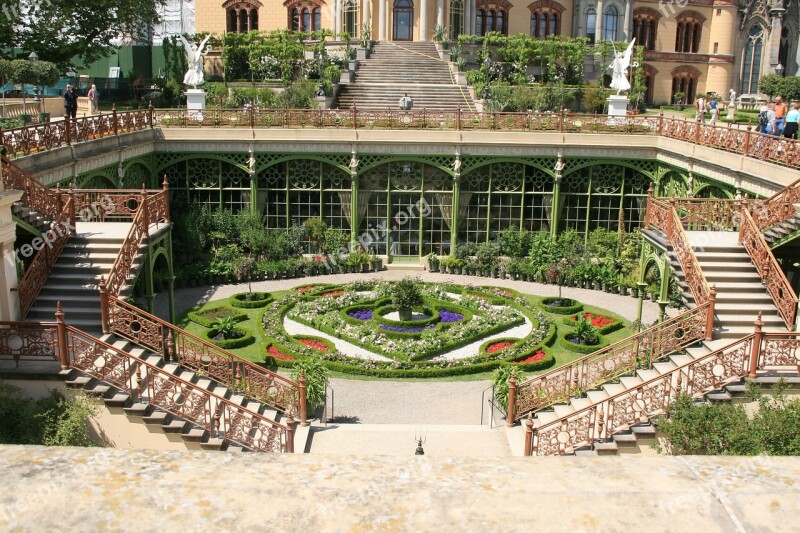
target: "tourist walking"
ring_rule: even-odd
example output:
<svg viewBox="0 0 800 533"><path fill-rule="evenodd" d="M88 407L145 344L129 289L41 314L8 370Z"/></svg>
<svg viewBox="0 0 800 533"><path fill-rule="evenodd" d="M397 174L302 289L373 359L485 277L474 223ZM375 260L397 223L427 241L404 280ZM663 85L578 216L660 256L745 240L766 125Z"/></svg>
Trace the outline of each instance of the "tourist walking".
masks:
<svg viewBox="0 0 800 533"><path fill-rule="evenodd" d="M75 93L71 84L67 84L63 99L64 97L65 118L75 119L77 114L77 103L78 97L77 93Z"/></svg>
<svg viewBox="0 0 800 533"><path fill-rule="evenodd" d="M704 96L699 96L695 102L696 116L695 120L701 121L704 120L706 102Z"/></svg>
<svg viewBox="0 0 800 533"><path fill-rule="evenodd" d="M709 103L709 109L711 114L711 118L709 124L713 126L717 121L719 113L718 105L719 103L716 94L713 94L711 100Z"/></svg>
<svg viewBox="0 0 800 533"><path fill-rule="evenodd" d="M785 118L785 123L783 131L783 137L791 139L797 139L798 135L798 119L800 119L800 103L796 102L792 104L792 109L789 110Z"/></svg>
<svg viewBox="0 0 800 533"><path fill-rule="evenodd" d="M90 113L94 115L99 113L99 94L96 88L96 84L92 84L90 89L87 95L90 105Z"/></svg>
<svg viewBox="0 0 800 533"><path fill-rule="evenodd" d="M775 117L775 129L773 133L776 135L781 135L783 131L786 117L788 110L787 104L783 102L782 98L778 96L775 101L774 109Z"/></svg>

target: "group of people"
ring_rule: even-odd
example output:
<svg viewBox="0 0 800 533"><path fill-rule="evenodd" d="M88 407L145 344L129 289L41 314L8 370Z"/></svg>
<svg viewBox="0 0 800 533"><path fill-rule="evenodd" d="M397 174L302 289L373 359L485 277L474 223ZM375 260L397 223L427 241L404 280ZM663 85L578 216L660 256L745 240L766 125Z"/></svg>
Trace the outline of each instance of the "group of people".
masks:
<svg viewBox="0 0 800 533"><path fill-rule="evenodd" d="M719 101L716 94L711 94L708 99L703 96L698 97L695 103L696 113L696 120L705 120L705 112L710 112L711 116L709 123L711 125L715 125L719 115Z"/></svg>
<svg viewBox="0 0 800 533"><path fill-rule="evenodd" d="M68 84L63 96L65 113L65 118L75 119L77 115L79 97L72 84ZM92 84L90 89L87 94L90 106L90 113L93 115L99 113L99 92L98 92L95 84Z"/></svg>
<svg viewBox="0 0 800 533"><path fill-rule="evenodd" d="M800 103L795 102L789 107L779 95L774 101L762 106L758 118L758 131L763 134L768 135L781 136L791 139L797 139L798 135L798 119L800 119Z"/></svg>

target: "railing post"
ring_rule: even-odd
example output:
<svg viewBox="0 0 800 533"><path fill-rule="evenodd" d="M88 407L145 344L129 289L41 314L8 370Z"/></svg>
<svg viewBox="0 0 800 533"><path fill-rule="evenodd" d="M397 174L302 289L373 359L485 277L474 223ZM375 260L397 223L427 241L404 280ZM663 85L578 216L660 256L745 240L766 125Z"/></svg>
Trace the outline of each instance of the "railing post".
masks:
<svg viewBox="0 0 800 533"><path fill-rule="evenodd" d="M62 371L70 368L69 346L68 345L66 324L64 318L65 314L62 309L60 301L57 301L55 315L57 326L57 338L59 357Z"/></svg>
<svg viewBox="0 0 800 533"><path fill-rule="evenodd" d="M154 127L154 110L153 106L152 101L150 101L148 107L148 120L150 128L153 129Z"/></svg>
<svg viewBox="0 0 800 533"><path fill-rule="evenodd" d="M300 425L303 426L308 426L309 424L307 417L307 379L303 370L301 373L299 380L299 399L300 403L299 407Z"/></svg>
<svg viewBox="0 0 800 533"><path fill-rule="evenodd" d="M69 199L70 205L69 213L70 223L73 228L76 228L76 219L75 196L74 188L71 184L68 192L70 200Z"/></svg>
<svg viewBox="0 0 800 533"><path fill-rule="evenodd" d="M148 200L147 191L142 183L142 187L140 195L140 209L142 209L142 215L145 232L146 235L149 235L149 227L150 223L148 207Z"/></svg>
<svg viewBox="0 0 800 533"><path fill-rule="evenodd" d="M763 334L762 330L764 323L762 319L762 313L759 311L757 319L754 324L755 325L753 342L750 356L748 378L754 380L757 376L758 361L760 354L761 343Z"/></svg>
<svg viewBox="0 0 800 533"><path fill-rule="evenodd" d="M112 104L112 111L113 131L115 136L118 136L118 131L117 114L116 103Z"/></svg>
<svg viewBox="0 0 800 533"><path fill-rule="evenodd" d="M162 182L162 191L164 192L165 212L165 222L169 223L170 217L170 211L169 192L169 188L168 179L165 173Z"/></svg>
<svg viewBox="0 0 800 533"><path fill-rule="evenodd" d="M662 110L659 114L658 118L657 129L657 135L660 136L662 135L663 127L663 123L664 115Z"/></svg>
<svg viewBox="0 0 800 533"><path fill-rule="evenodd" d="M530 414L525 423L525 441L523 454L526 456L530 456L532 451L532 447L533 425L532 417Z"/></svg>
<svg viewBox="0 0 800 533"><path fill-rule="evenodd" d="M354 104L351 108L351 112L352 126L354 130L357 129L357 113L355 105Z"/></svg>
<svg viewBox="0 0 800 533"><path fill-rule="evenodd" d="M652 202L654 194L654 186L653 182L651 182L648 189L647 194L646 214L645 219L645 228L649 228L651 223L652 211Z"/></svg>
<svg viewBox="0 0 800 533"><path fill-rule="evenodd" d="M676 208L676 200L673 196L669 201L670 208L670 212L669 216L667 220L667 226L666 230L667 242L672 244L672 237L675 230L674 226L675 214L677 213Z"/></svg>
<svg viewBox="0 0 800 533"><path fill-rule="evenodd" d="M559 114L559 132L563 132L564 116L564 110L562 107Z"/></svg>
<svg viewBox="0 0 800 533"><path fill-rule="evenodd" d="M751 141L751 126L748 125L746 129L744 142L743 149L743 155L748 155Z"/></svg>
<svg viewBox="0 0 800 533"><path fill-rule="evenodd" d="M110 333L109 308L109 302L105 277L103 275L99 282L100 305L101 317L101 322L102 332L106 334Z"/></svg>
<svg viewBox="0 0 800 533"><path fill-rule="evenodd" d="M709 307L707 312L706 323L706 327L705 340L709 341L713 340L713 335L714 319L715 309L716 295L717 293L715 284L710 288L709 301Z"/></svg>
<svg viewBox="0 0 800 533"><path fill-rule="evenodd" d="M517 386L516 377L512 374L508 382L509 386L508 399L508 406L506 418L506 425L511 428L514 425L516 408L516 396Z"/></svg>
<svg viewBox="0 0 800 533"><path fill-rule="evenodd" d="M64 123L65 131L65 139L66 145L71 145L71 134L72 124L69 112L66 112L65 117Z"/></svg>
<svg viewBox="0 0 800 533"><path fill-rule="evenodd" d="M254 129L254 106L250 106L248 109L248 114L249 126L251 130Z"/></svg>
<svg viewBox="0 0 800 533"><path fill-rule="evenodd" d="M294 445L295 427L295 423L293 419L291 414L289 414L286 423L287 429L287 436L286 449L287 453L294 453Z"/></svg>
<svg viewBox="0 0 800 533"><path fill-rule="evenodd" d="M461 113L460 104L457 108L456 117L456 131L460 131L461 129Z"/></svg>

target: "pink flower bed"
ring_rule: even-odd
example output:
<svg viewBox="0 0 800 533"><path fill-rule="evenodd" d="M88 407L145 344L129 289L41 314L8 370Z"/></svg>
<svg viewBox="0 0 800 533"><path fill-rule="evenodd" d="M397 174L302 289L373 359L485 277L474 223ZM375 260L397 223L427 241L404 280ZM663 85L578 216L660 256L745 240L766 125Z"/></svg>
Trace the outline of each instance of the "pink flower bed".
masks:
<svg viewBox="0 0 800 533"><path fill-rule="evenodd" d="M537 352L523 360L516 362L519 364L536 362L544 360L546 357L546 355L540 348Z"/></svg>
<svg viewBox="0 0 800 533"><path fill-rule="evenodd" d="M583 313L583 317L590 321L591 325L594 327L602 328L616 321L611 318L605 316L599 315L594 315L590 313ZM572 317L573 320L577 320L576 317Z"/></svg>
<svg viewBox="0 0 800 533"><path fill-rule="evenodd" d="M329 350L328 346L323 342L311 339L298 339L301 344L303 344L309 348L322 352L328 352Z"/></svg>
<svg viewBox="0 0 800 533"><path fill-rule="evenodd" d="M270 346L267 351L269 355L277 359L288 361L294 361L294 358L281 352L274 346Z"/></svg>
<svg viewBox="0 0 800 533"><path fill-rule="evenodd" d="M514 345L512 342L503 341L499 342L489 345L486 350L488 354L492 354L510 347Z"/></svg>

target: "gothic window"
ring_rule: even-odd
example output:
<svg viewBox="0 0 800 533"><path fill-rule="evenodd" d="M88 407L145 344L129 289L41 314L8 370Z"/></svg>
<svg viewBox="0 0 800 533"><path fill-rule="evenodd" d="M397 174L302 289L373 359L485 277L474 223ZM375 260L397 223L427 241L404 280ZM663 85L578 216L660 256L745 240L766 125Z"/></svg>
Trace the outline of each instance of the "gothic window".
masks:
<svg viewBox="0 0 800 533"><path fill-rule="evenodd" d="M758 92L758 82L760 74L763 45L763 31L760 26L754 25L749 30L743 56L742 73L741 77L742 81L740 94L749 94Z"/></svg>
<svg viewBox="0 0 800 533"><path fill-rule="evenodd" d="M683 11L676 18L678 23L676 32L675 51L686 53L698 53L699 51L702 32L702 27L706 17L695 11Z"/></svg>
<svg viewBox="0 0 800 533"><path fill-rule="evenodd" d="M589 8L586 13L586 36L589 40L590 44L594 44L596 36L595 34L596 22L596 12L593 8Z"/></svg>
<svg viewBox="0 0 800 533"><path fill-rule="evenodd" d="M246 33L250 31L258 30L258 11L262 4L256 0L229 0L222 5L226 10L226 27L228 32L239 33Z"/></svg>
<svg viewBox="0 0 800 533"><path fill-rule="evenodd" d="M289 9L290 27L292 31L303 32L309 32L321 29L321 10L319 4L306 0L292 3Z"/></svg>
<svg viewBox="0 0 800 533"><path fill-rule="evenodd" d="M612 5L607 7L604 13L603 20L603 40L612 41L616 40L618 12L616 7Z"/></svg>
<svg viewBox="0 0 800 533"><path fill-rule="evenodd" d="M539 0L527 6L531 10L530 29L530 35L538 39L545 39L552 35L561 35L561 23L564 7L557 3L551 0Z"/></svg>
<svg viewBox="0 0 800 533"><path fill-rule="evenodd" d="M651 51L655 49L658 23L661 15L658 11L648 8L639 8L634 10L633 19L633 35L637 44L644 46L645 50Z"/></svg>
<svg viewBox="0 0 800 533"><path fill-rule="evenodd" d="M788 74L789 66L789 57L791 42L790 31L788 27L783 27L782 29L779 47L778 61L780 65L784 67L782 74L784 76Z"/></svg>
<svg viewBox="0 0 800 533"><path fill-rule="evenodd" d="M507 18L509 3L506 7L507 2L502 2L494 4L486 3L481 4L479 1L479 6L476 13L476 34L480 36L490 32L498 32L507 35L508 30L507 25Z"/></svg>

